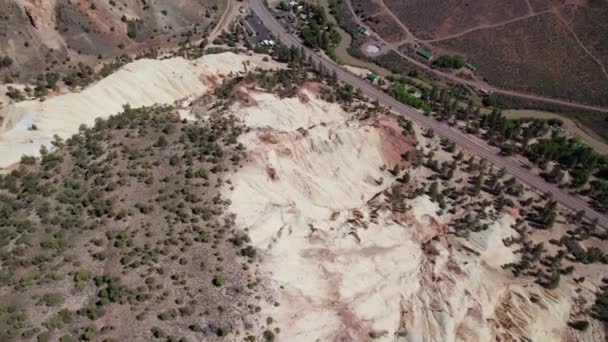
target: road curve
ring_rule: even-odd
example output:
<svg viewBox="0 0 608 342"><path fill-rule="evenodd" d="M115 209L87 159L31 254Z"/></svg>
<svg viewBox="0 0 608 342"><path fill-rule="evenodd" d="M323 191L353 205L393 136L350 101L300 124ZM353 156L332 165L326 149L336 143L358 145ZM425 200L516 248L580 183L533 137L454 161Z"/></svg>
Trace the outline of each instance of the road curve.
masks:
<svg viewBox="0 0 608 342"><path fill-rule="evenodd" d="M546 193L551 193L556 201L566 207L576 211L584 210L587 218L597 219L600 226L608 229L608 218L594 209L582 198L572 195L553 184L547 183L540 177L521 167L519 162L513 158L499 155L499 150L475 137L462 132L446 124L433 119L423 114L417 110L398 101L388 94L380 90L365 80L345 70L338 65L317 55L314 51L303 46L299 39L290 34L286 33L284 29L263 4L261 0L249 0L250 7L259 17L267 28L285 44L289 46L301 47L316 63L320 63L328 70L337 74L338 79L359 89L370 98L378 100L380 104L389 107L397 113L403 115L420 126L433 129L439 135L452 141L465 150L478 156L499 167L504 167L507 172L529 186Z"/></svg>

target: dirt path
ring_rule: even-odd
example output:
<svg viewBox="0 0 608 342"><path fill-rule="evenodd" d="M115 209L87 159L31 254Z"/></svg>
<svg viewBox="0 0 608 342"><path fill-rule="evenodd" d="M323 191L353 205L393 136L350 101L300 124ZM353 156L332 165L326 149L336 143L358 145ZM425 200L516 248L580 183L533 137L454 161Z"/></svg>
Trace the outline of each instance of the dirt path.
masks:
<svg viewBox="0 0 608 342"><path fill-rule="evenodd" d="M526 0L530 11L527 15L522 16L498 23L489 25L481 25L453 34L429 40L421 40L421 42L428 43L435 43L460 37L479 30L497 28L520 21L532 18L540 15L549 14L554 14L561 21L571 34L579 46L601 69L605 77L608 79L608 71L601 61L588 50L586 46L582 43L576 34L559 11L562 6L556 6L549 9L538 12L533 12L532 8L528 0ZM388 11L388 9L385 5L386 10ZM399 24L404 27L402 23Z"/></svg>
<svg viewBox="0 0 608 342"><path fill-rule="evenodd" d="M211 43L223 30L227 28L238 11L239 6L233 2L235 0L226 0L226 8L220 19L217 24L210 33L207 39Z"/></svg>
<svg viewBox="0 0 608 342"><path fill-rule="evenodd" d="M608 113L608 108L571 102L564 100L546 97L538 95L525 93L497 88L485 82L477 80L469 80L461 78L457 76L444 73L426 64L399 51L398 46L388 43L368 26L362 22L353 9L352 4L350 0L345 0L351 14L358 25L365 28L371 32L373 37L387 46L391 47L394 52L412 64L443 79L454 82L471 86L478 89L483 88L498 94L542 102L560 105L583 110L602 112ZM553 11L553 9L537 13L533 15L538 15L546 12ZM511 20L516 21L522 17Z"/></svg>
<svg viewBox="0 0 608 342"><path fill-rule="evenodd" d="M394 21L405 31L407 36L406 39L399 42L400 45L404 43L411 42L415 39L415 37L410 31L394 14L385 4L384 1L381 0L376 3L382 7L385 12L389 14Z"/></svg>
<svg viewBox="0 0 608 342"><path fill-rule="evenodd" d="M599 66L607 80L608 78L608 72L605 66L600 59L591 53L585 45L581 42L576 33L571 27L567 21L562 15L559 9L555 9L555 14L557 17L569 31L581 49Z"/></svg>
<svg viewBox="0 0 608 342"><path fill-rule="evenodd" d="M467 29L458 33L453 34L433 39L427 40L421 40L421 42L428 43L434 43L452 39L463 36L475 31L496 28L500 27L520 21L532 18L538 16L554 12L553 8L547 10L541 11L536 13L532 13L495 24L487 25L481 25Z"/></svg>

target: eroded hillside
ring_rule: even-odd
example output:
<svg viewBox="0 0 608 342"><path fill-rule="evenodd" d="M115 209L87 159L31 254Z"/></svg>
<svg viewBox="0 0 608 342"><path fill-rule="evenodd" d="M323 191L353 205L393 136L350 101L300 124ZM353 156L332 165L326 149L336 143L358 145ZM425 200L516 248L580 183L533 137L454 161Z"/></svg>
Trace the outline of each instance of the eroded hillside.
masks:
<svg viewBox="0 0 608 342"><path fill-rule="evenodd" d="M599 341L605 337L599 324L582 336L567 326L571 316L580 310L580 301L594 297L592 291L583 291L579 296L569 284L550 291L530 280L515 277L502 266L520 261L524 254L517 243L507 245L506 241L518 241L526 232L514 229L522 225L519 196L536 196L530 193L518 193L519 186L491 170L499 182L505 182L512 199L494 201L486 194L475 194L477 162L456 156L450 144L440 144L437 138L427 136L406 122L382 113L378 108L354 105L349 112L319 99L325 88L307 84L294 97L281 99L268 94L242 89L251 98L247 105L237 104L233 111L252 129L238 139L247 149L247 161L224 194L231 200L230 210L235 213L237 226L248 232L255 247L259 248L263 256L261 271L268 275L269 292L262 312L274 318L280 325L282 341L330 341L402 340L406 341L573 340L580 338ZM440 177L432 171L433 165L428 159L442 164Z"/></svg>
<svg viewBox="0 0 608 342"><path fill-rule="evenodd" d="M317 71L299 50L282 49L274 58L228 54L208 55L198 60L138 61L78 93L59 96L40 102L21 102L7 107L0 145L7 152L21 148L13 139L2 140L14 132L31 151L34 144L46 143L38 158L12 153L3 163L20 162L0 178L0 330L3 339L10 340L261 341L521 341L604 341L608 274L606 268L605 233L583 217L562 208L549 197L522 186L515 178L482 161L362 96L357 90ZM58 120L66 110L74 120ZM158 102L167 105L135 109Z"/></svg>
<svg viewBox="0 0 608 342"><path fill-rule="evenodd" d="M207 55L195 60L187 60L179 57L163 60L138 60L123 67L116 72L78 93L68 93L48 99L43 102L36 100L24 101L0 108L0 167L6 167L14 163L24 154L36 156L41 145L49 146L55 135L64 139L77 132L80 125L93 125L96 119L119 113L126 104L134 108L156 104L171 105L178 101L189 101L207 94L228 75L242 73L248 69L265 68L275 68L279 66L271 61L263 61L260 55L247 56L230 53Z"/></svg>
<svg viewBox="0 0 608 342"><path fill-rule="evenodd" d="M49 74L67 75L77 68L79 61L92 66L100 59L107 59L127 53L132 54L177 46L179 42L202 40L212 24L218 20L222 13L223 1L178 0L166 1L131 0L3 0L0 3L0 58L9 57L13 62L6 68L0 66L0 74L11 79L28 80L32 77Z"/></svg>

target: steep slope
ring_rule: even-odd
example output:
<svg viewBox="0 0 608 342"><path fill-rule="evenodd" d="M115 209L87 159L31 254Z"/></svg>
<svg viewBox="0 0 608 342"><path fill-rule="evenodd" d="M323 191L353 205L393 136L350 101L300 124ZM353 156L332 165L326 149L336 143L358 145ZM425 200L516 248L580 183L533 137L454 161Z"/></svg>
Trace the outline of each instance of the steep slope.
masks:
<svg viewBox="0 0 608 342"><path fill-rule="evenodd" d="M41 144L48 146L56 134L64 139L77 132L80 124L93 125L96 118L104 118L121 111L124 105L129 105L133 108L158 104L172 104L178 100L200 96L208 92L221 82L223 77L257 67L270 68L278 67L276 63L263 61L260 55L247 56L228 53L206 55L198 60L191 61L180 58L161 60L139 60L125 66L116 72L78 93L71 93L54 97L42 102L36 100L20 102L0 109L0 117L4 118L0 126L0 167L5 167L18 161L22 154L37 155Z"/></svg>
<svg viewBox="0 0 608 342"><path fill-rule="evenodd" d="M13 64L6 74L18 74L18 78L25 79L50 71L64 73L79 62L90 64L96 63L99 57L106 58L120 55L126 52L137 53L153 48L174 47L186 37L199 41L209 28L221 15L224 1L214 0L180 0L170 1L126 0L115 1L99 0L76 1L70 0L0 0L0 56L8 56L13 59Z"/></svg>
<svg viewBox="0 0 608 342"><path fill-rule="evenodd" d="M0 341L68 338L148 341L152 340L307 341L522 341L604 341L607 335L589 309L607 271L597 260L569 269L576 260L569 248L582 228L573 233L564 213L556 213L557 228L526 231L526 220L551 201L522 187L479 160L456 151L456 146L365 100L353 90L317 75L296 59L288 68L257 55L219 54L192 61L177 58L160 61L140 60L81 92L4 107L0 147L5 163L16 162L22 153L37 153L39 144L53 142L50 151L41 149L39 159L27 157L0 180ZM133 107L156 104L177 105L138 109L122 108L127 102ZM595 238L580 244L581 249L603 244ZM580 318L588 325L579 331L569 326ZM257 67L279 70L246 73ZM557 281L549 286L545 280L557 274Z"/></svg>
<svg viewBox="0 0 608 342"><path fill-rule="evenodd" d="M227 202L219 195L219 188L230 169L237 167L244 154L235 140L244 127L222 113L210 114L204 122L184 122L170 106L128 110L81 131L38 160L29 159L18 169L0 178L0 341L201 341L232 340L241 335L259 330L254 297L260 291L251 260L256 256L245 236L237 232L230 216L223 213Z"/></svg>
<svg viewBox="0 0 608 342"><path fill-rule="evenodd" d="M407 169L413 187L420 185L429 175L419 168L414 168L400 155L414 150L415 142L412 136L403 136L395 118L374 115L363 120L343 111L338 105L322 102L314 91L303 89L297 97L279 100L271 95L249 91L254 108L237 104L233 110L252 130L238 139L247 147L247 162L235 176L225 194L231 201L230 210L236 214L236 225L248 232L254 245L263 252L262 268L270 277L262 312L277 321L281 329L280 338L289 341L366 341L373 338L382 341L476 341L529 339L536 341L569 340L572 333L567 324L576 294L566 287L548 291L533 283L515 279L500 266L519 260L514 250L503 243L505 238L517 238L518 233L509 227L515 222L514 212L502 212L484 231L471 233L466 240L447 233L446 225L460 214L447 214L425 195L406 199L395 190L395 179ZM419 134L415 137L421 146L429 145L430 140ZM599 342L603 337L602 332L585 337Z"/></svg>

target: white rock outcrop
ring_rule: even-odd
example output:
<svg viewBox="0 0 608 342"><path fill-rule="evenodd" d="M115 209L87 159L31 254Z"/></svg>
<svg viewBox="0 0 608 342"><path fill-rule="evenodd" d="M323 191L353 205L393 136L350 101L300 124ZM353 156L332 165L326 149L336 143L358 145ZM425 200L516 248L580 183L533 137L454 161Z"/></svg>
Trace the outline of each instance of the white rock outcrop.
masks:
<svg viewBox="0 0 608 342"><path fill-rule="evenodd" d="M104 118L122 111L124 105L129 105L134 108L145 106L172 104L178 100L202 95L221 82L222 77L257 67L273 69L281 66L271 61L264 61L261 55L246 56L232 53L209 54L192 61L181 58L174 58L163 60L153 60L143 59L127 64L111 75L77 93L70 93L49 98L42 102L36 100L19 102L0 109L0 115L3 119L0 125L0 167L6 167L18 161L23 154L37 156L41 145L49 146L55 135L66 138L77 132L80 124L93 125L96 118ZM30 130L33 124L37 130Z"/></svg>
<svg viewBox="0 0 608 342"><path fill-rule="evenodd" d="M264 300L263 315L273 317L281 327L280 341L478 341L518 341L525 338L535 341L552 341L565 339L573 294L563 290L547 291L532 283L521 283L500 266L517 259L517 255L502 243L503 238L518 235L511 227L515 220L506 213L484 231L472 234L466 240L444 234L444 226L450 215L437 216L439 209L426 195L407 201L410 210L396 216L385 203L382 193L395 179L384 167L390 168L400 161L399 155L412 146L413 140L390 132L395 129L388 118L373 118L362 121L354 120L337 105L321 101L311 92L304 90L297 97L282 99L270 94L250 92L253 107L236 105L233 112L253 129L239 139L248 149L249 160L232 179L233 190L226 190L238 225L249 232L253 243L263 254L262 272L270 277L270 293ZM417 171L409 170L415 180Z"/></svg>

